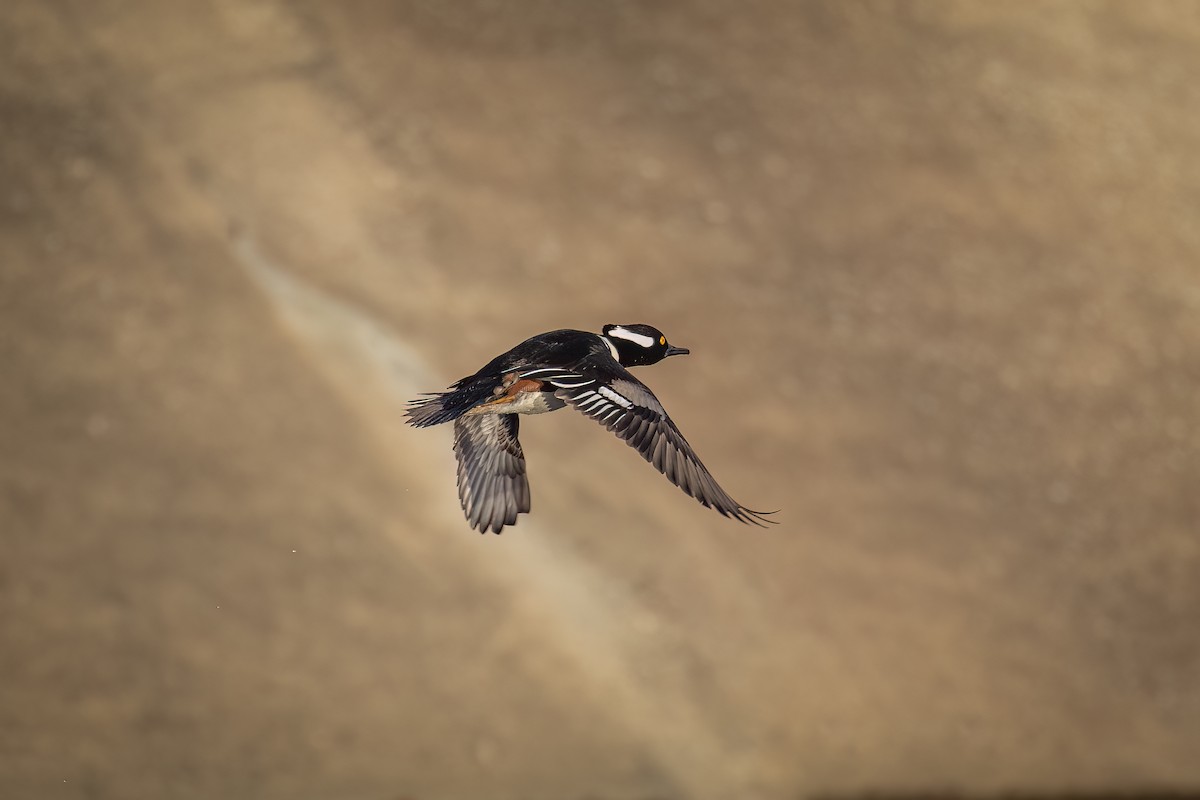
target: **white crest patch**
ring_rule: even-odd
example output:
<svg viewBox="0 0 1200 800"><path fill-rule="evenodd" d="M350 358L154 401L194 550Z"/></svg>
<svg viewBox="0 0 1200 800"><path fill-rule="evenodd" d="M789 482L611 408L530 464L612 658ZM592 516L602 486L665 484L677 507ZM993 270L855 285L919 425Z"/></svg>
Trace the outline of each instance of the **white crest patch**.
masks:
<svg viewBox="0 0 1200 800"><path fill-rule="evenodd" d="M608 336L624 339L640 346L648 349L654 346L656 340L652 337L645 335L636 333L620 326L615 326L608 332Z"/></svg>

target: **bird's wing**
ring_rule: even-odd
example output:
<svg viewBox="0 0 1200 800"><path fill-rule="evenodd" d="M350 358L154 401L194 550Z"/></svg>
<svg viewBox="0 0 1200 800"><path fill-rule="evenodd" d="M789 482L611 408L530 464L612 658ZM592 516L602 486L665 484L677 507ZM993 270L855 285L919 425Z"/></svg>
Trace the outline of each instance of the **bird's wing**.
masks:
<svg viewBox="0 0 1200 800"><path fill-rule="evenodd" d="M479 414L459 417L454 424L454 451L458 462L457 479L460 501L469 524L483 533L489 530L498 534L505 525L515 524L519 513L530 512L530 494L523 451L518 440L518 417L514 414Z"/></svg>
<svg viewBox="0 0 1200 800"><path fill-rule="evenodd" d="M700 460L652 391L614 361L601 372L585 368L577 370L539 370L538 378L556 387L555 395L584 414L598 422L632 447L673 483L703 505L742 522L760 525L774 521L764 518L769 513L749 509L736 502L717 482ZM616 377L604 377L605 372Z"/></svg>

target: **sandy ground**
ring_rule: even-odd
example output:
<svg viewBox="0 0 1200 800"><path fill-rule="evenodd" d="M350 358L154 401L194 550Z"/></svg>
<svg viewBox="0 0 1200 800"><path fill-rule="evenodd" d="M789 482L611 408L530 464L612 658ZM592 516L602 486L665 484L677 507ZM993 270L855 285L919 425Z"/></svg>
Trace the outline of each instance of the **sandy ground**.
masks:
<svg viewBox="0 0 1200 800"><path fill-rule="evenodd" d="M0 9L0 790L2 798L837 798L922 792L1115 792L1200 788L1200 12L1193 3L315 2L228 0L182 3L15 0ZM399 418L405 398L444 386L538 330L648 321L694 353L642 371L723 485L746 506L781 509L778 528L749 530L698 507L597 426L568 411L527 421L522 434L533 480L534 513L500 538L468 531L456 504L449 429L408 430Z"/></svg>

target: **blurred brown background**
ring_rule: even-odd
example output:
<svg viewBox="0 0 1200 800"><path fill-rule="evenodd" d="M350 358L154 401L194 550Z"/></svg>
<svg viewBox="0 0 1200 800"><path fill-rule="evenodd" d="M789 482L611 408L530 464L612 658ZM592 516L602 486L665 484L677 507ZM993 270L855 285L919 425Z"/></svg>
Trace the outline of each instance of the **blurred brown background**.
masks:
<svg viewBox="0 0 1200 800"><path fill-rule="evenodd" d="M1200 782L1200 8L1192 2L350 2L218 0L184 3L17 0L0 10L0 790L3 798L805 798L936 791L969 794L1188 790ZM456 502L449 428L410 430L400 420L404 399L445 386L535 331L638 320L653 323L694 354L642 371L723 485L745 505L783 509L771 530L746 529L697 506L596 425L566 411L524 424L535 511L499 538L470 532Z"/></svg>

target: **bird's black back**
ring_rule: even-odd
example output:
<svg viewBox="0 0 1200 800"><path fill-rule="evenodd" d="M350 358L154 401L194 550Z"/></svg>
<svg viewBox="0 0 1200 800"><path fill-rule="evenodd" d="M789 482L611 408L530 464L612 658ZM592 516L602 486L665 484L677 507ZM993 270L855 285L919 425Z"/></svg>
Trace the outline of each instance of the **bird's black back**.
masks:
<svg viewBox="0 0 1200 800"><path fill-rule="evenodd" d="M519 344L507 352L494 359L464 381L470 381L476 378L501 376L518 369L540 366L572 367L596 353L608 353L607 347L598 335L590 332L568 329L562 329L536 335Z"/></svg>
<svg viewBox="0 0 1200 800"><path fill-rule="evenodd" d="M446 391L415 402L407 412L411 424L420 427L439 424L457 419L472 408L493 398L493 392L504 376L513 372L539 366L572 369L597 357L612 358L608 348L599 335L579 330L562 329L536 335L493 359L472 375L459 380Z"/></svg>

